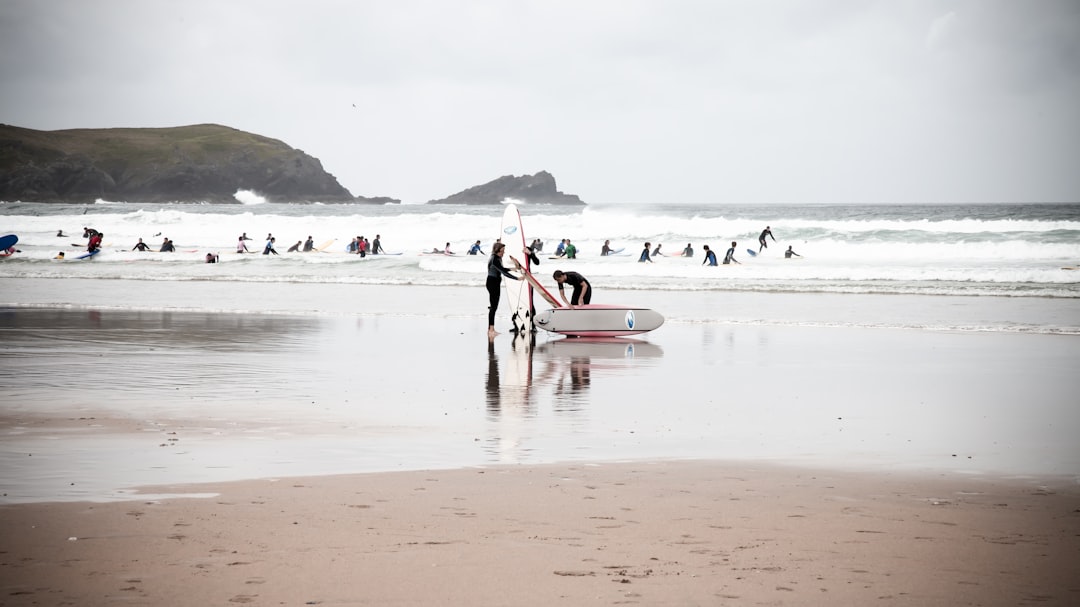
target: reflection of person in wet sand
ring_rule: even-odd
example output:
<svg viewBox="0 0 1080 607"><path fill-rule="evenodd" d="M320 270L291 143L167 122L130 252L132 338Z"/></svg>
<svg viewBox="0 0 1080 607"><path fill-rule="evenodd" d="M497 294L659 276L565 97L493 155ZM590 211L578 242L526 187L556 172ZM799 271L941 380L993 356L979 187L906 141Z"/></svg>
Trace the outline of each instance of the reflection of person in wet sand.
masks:
<svg viewBox="0 0 1080 607"><path fill-rule="evenodd" d="M578 394L588 389L591 383L591 359L587 356L575 356L570 359L568 375L569 375L569 386L568 391L572 394ZM555 394L560 395L566 392L565 381L565 375L560 380Z"/></svg>
<svg viewBox="0 0 1080 607"><path fill-rule="evenodd" d="M500 395L500 380L498 358L493 340L488 340L488 369L485 386L487 410L492 414L498 414L501 408Z"/></svg>

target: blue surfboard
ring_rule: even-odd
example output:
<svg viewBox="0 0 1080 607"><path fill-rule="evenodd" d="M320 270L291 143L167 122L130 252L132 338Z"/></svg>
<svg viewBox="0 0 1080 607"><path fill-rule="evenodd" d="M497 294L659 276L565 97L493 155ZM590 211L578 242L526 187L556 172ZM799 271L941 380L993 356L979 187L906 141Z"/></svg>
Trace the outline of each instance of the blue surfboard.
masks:
<svg viewBox="0 0 1080 607"><path fill-rule="evenodd" d="M747 249L747 252L750 256L755 257L756 257L758 253L755 251L751 249Z"/></svg>
<svg viewBox="0 0 1080 607"><path fill-rule="evenodd" d="M96 255L100 252L100 249L99 249L92 252L88 252L75 258L78 260L91 258Z"/></svg>
<svg viewBox="0 0 1080 607"><path fill-rule="evenodd" d="M19 240L17 236L13 234L9 234L4 236L0 237L0 251L3 251L16 245Z"/></svg>

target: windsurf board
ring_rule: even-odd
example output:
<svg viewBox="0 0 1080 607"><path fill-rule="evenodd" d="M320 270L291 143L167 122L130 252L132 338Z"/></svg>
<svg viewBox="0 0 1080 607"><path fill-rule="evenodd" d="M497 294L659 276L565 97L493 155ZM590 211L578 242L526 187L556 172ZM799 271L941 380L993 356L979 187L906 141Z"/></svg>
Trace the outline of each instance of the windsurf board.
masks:
<svg viewBox="0 0 1080 607"><path fill-rule="evenodd" d="M506 291L514 332L521 336L531 334L535 328L533 323L531 299L531 288L527 280L514 281L503 280ZM515 204L509 203L505 207L501 222L499 239L507 248L509 252L518 252L527 247L520 214ZM529 259L526 258L523 267L527 273L529 266Z"/></svg>
<svg viewBox="0 0 1080 607"><path fill-rule="evenodd" d="M4 236L0 237L0 251L3 251L16 245L19 239L17 235L9 234Z"/></svg>
<svg viewBox="0 0 1080 607"><path fill-rule="evenodd" d="M551 305L557 308L563 306L536 278L532 273L526 270L524 274L525 279L534 290L536 292Z"/></svg>
<svg viewBox="0 0 1080 607"><path fill-rule="evenodd" d="M565 307L548 310L538 313L535 320L537 326L551 332L575 337L612 337L641 334L658 328L664 323L664 317L659 313L651 309L607 304L576 305L573 309Z"/></svg>

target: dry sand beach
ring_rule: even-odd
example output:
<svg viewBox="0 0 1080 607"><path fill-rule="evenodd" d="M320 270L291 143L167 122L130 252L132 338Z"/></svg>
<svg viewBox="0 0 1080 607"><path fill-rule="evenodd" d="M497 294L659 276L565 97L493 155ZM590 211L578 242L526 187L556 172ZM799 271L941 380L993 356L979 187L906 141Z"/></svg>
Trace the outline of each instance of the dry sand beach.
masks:
<svg viewBox="0 0 1080 607"><path fill-rule="evenodd" d="M596 465L548 465L280 479L178 489L216 493L213 498L156 500L106 504L62 503L3 507L3 605L553 605L1074 605L1080 596L1077 574L1080 498L1073 483L1051 486L950 476L912 477L901 474L859 474L716 462L655 462Z"/></svg>
<svg viewBox="0 0 1080 607"><path fill-rule="evenodd" d="M0 605L415 605L438 604L519 605L1072 605L1080 601L1079 413L1075 405L1080 347L1075 335L672 322L641 340L574 342L542 335L533 349L514 347L508 334L486 341L481 294L467 289L421 290L446 302L441 317L414 312L416 288L365 288L388 309L365 315L295 310L268 314L124 309L94 304L93 288L86 307L57 309L25 287L3 311L3 406L0 410ZM811 310L812 296L766 295L771 304ZM694 296L665 294L674 316L701 303ZM186 302L204 285L169 284L171 301ZM129 302L145 297L114 280L110 295ZM330 292L314 291L322 301L340 301Z"/></svg>

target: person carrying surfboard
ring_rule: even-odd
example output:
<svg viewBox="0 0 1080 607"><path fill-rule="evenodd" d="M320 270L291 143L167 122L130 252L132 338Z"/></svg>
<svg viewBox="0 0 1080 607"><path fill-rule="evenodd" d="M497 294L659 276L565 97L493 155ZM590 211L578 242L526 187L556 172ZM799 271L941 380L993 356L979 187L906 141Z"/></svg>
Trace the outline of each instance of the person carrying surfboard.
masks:
<svg viewBox="0 0 1080 607"><path fill-rule="evenodd" d="M564 272L560 270L556 270L553 274L553 279L558 283L558 287L561 297L570 309L574 309L574 305L588 305L591 301L592 290L591 285L585 277L576 272ZM571 297L568 301L564 291L564 283L568 283L574 288Z"/></svg>
<svg viewBox="0 0 1080 607"><path fill-rule="evenodd" d="M493 245L491 255L488 262L488 275L486 281L486 286L489 296L488 324L489 322L488 335L491 339L497 334L494 324L496 312L499 304L501 293L501 281L504 276L513 280L522 280L522 278L514 275L503 266L502 259L505 252L505 245L501 242L497 242Z"/></svg>

